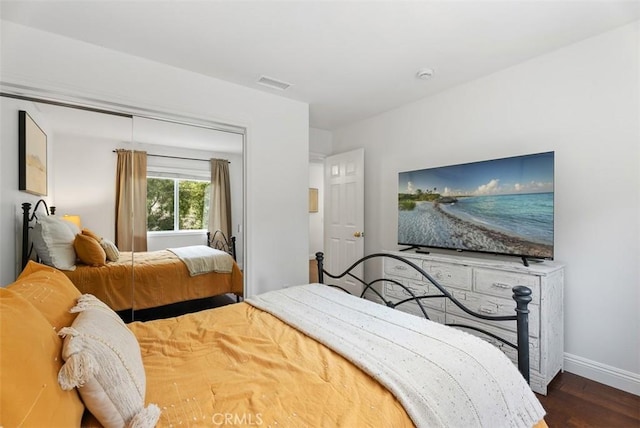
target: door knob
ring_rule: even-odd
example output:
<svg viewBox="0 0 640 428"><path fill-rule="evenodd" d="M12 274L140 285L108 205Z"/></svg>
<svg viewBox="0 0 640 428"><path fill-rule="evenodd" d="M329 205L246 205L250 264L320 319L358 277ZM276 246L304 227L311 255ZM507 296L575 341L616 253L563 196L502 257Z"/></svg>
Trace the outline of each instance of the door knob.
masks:
<svg viewBox="0 0 640 428"><path fill-rule="evenodd" d="M354 232L353 236L357 238L362 237L364 237L364 232Z"/></svg>

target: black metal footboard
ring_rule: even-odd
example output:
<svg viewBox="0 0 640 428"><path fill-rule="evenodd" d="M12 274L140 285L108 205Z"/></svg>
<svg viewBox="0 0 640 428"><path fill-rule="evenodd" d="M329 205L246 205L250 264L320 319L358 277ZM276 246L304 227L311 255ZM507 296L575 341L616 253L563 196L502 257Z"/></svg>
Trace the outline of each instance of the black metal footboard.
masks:
<svg viewBox="0 0 640 428"><path fill-rule="evenodd" d="M467 314L480 319L495 321L516 321L517 329L517 344L513 343L490 332L474 326L459 324L445 324L454 327L470 329L491 337L512 348L517 350L518 360L518 369L528 383L530 378L529 367L529 335L528 316L529 312L528 305L531 301L531 289L525 286L513 286L513 298L515 302L515 315L509 316L490 316L470 310L458 300L432 277L420 267L409 260L393 254L375 253L364 257L353 264L341 274L334 275L324 270L324 255L321 251L315 254L318 267L318 281L324 284L324 275L337 280L347 276L353 278L364 286L360 297L364 297L366 292L372 292L389 307L394 308L409 302L414 302L418 306L425 318L429 319L427 312L421 301L425 299L444 298L449 300ZM402 262L414 269L426 280L435 286L441 294L417 296L409 287L391 278L382 278L367 282L352 273L355 268L366 261L375 258L391 258ZM412 297L395 302L386 299L373 285L378 284L384 285L385 282L392 283L400 287ZM348 293L350 292L337 285L326 284L338 288Z"/></svg>
<svg viewBox="0 0 640 428"><path fill-rule="evenodd" d="M233 259L237 261L236 252L236 237L232 236L228 239L222 231L218 229L213 233L207 230L207 246L229 253L233 258Z"/></svg>

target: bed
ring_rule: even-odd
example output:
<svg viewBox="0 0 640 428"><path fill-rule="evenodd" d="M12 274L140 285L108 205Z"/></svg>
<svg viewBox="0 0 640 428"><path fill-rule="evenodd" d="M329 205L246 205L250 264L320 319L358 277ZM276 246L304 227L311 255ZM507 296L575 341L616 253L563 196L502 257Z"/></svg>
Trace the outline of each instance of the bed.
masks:
<svg viewBox="0 0 640 428"><path fill-rule="evenodd" d="M141 310L231 293L241 297L243 293L243 273L235 261L235 238L228 239L219 231L208 235L206 245L190 247L206 254L207 259L214 258L225 261L208 270L189 269L188 259L181 257L182 248L148 252L119 252L112 242L97 236L86 229L76 230L71 235L54 232L58 224L38 228L39 223L53 222L54 206L50 211L44 200L39 200L32 212L30 203L23 203L23 241L22 262L23 268L30 258L30 249L35 247L40 258L47 264L56 267L64 272L81 292L94 295L114 310L123 313L133 310ZM98 241L106 252L101 261L92 263L98 250L94 241ZM46 243L38 239L38 232L42 234L46 227L52 230ZM43 253L54 252L53 247L57 256L43 257ZM115 255L109 257L109 248ZM39 204L43 209L38 211Z"/></svg>
<svg viewBox="0 0 640 428"><path fill-rule="evenodd" d="M2 331L0 381L17 388L3 388L0 400L0 425L5 426L159 426L163 427L228 425L277 427L298 426L429 426L458 427L481 426L545 427L544 411L522 375L500 350L473 335L345 293L322 284L308 284L252 296L243 302L168 319L125 324L94 296L82 295L61 272L31 261L15 283L0 290L0 324ZM96 400L95 387L110 396L106 404ZM39 351L31 351L37 342Z"/></svg>

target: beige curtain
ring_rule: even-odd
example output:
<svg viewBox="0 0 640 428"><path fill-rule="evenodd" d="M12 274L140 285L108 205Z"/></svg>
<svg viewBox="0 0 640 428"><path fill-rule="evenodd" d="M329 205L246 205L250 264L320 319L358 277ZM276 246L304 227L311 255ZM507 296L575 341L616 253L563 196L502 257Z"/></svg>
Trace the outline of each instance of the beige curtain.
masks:
<svg viewBox="0 0 640 428"><path fill-rule="evenodd" d="M146 206L147 184L146 176L147 170L147 153L141 151L117 150L116 195L116 245L119 250L140 252L147 251L147 211Z"/></svg>
<svg viewBox="0 0 640 428"><path fill-rule="evenodd" d="M229 161L221 159L210 159L211 175L211 193L209 213L209 230L213 232L220 229L228 239L232 235L231 216L231 201L229 171Z"/></svg>

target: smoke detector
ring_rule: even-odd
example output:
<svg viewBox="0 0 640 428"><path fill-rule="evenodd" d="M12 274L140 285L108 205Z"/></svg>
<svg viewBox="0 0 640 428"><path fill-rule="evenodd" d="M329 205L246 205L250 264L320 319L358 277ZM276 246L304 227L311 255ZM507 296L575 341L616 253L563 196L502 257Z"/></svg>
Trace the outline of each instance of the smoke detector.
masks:
<svg viewBox="0 0 640 428"><path fill-rule="evenodd" d="M424 68L419 70L416 74L416 77L422 80L427 80L434 76L434 70L429 68Z"/></svg>

